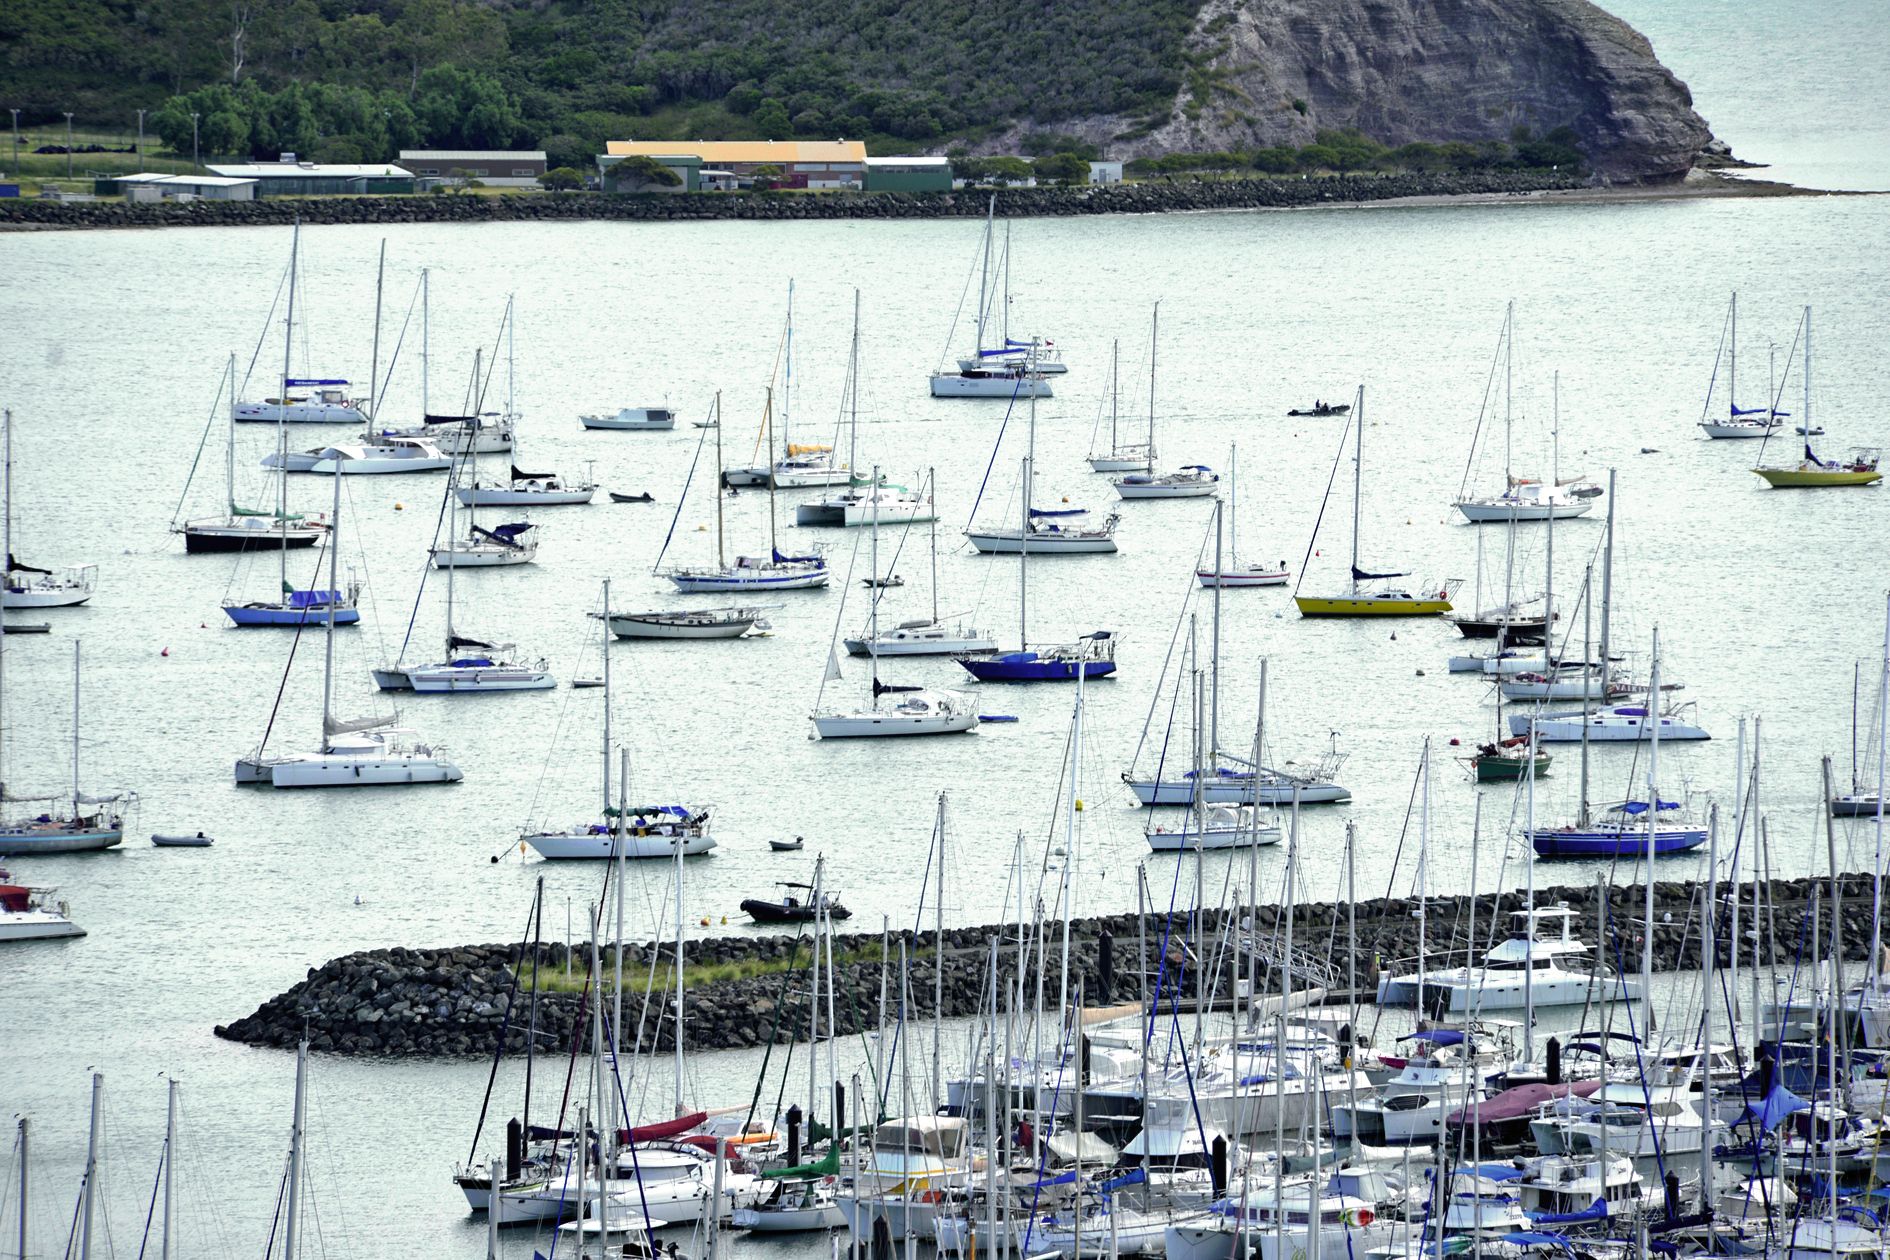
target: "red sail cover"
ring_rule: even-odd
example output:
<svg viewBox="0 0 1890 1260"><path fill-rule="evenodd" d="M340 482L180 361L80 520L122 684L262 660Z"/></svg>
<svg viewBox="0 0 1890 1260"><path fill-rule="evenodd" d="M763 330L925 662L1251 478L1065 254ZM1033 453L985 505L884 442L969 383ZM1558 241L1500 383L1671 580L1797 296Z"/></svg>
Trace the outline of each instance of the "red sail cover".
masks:
<svg viewBox="0 0 1890 1260"><path fill-rule="evenodd" d="M630 1142L663 1139L675 1137L697 1127L707 1119L708 1113L704 1110L672 1120L634 1127L626 1130L619 1130L617 1139L620 1144Z"/></svg>

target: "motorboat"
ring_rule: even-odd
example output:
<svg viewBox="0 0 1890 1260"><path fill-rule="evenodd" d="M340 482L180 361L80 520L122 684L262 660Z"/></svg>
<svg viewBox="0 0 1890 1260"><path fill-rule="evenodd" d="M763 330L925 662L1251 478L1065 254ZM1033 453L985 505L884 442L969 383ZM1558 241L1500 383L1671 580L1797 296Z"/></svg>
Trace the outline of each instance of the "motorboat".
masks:
<svg viewBox="0 0 1890 1260"><path fill-rule="evenodd" d="M945 689L893 687L875 683L873 708L814 714L811 719L817 736L822 739L871 738L975 732L980 722L974 693ZM891 692L891 702L881 706L878 695Z"/></svg>
<svg viewBox="0 0 1890 1260"><path fill-rule="evenodd" d="M199 831L191 835L158 833L151 836L151 843L156 847L179 848L207 848L214 844L214 839Z"/></svg>
<svg viewBox="0 0 1890 1260"><path fill-rule="evenodd" d="M512 465L509 480L489 482L477 480L455 492L461 506L560 506L590 504L596 492L597 484L589 480L570 482L554 473L527 473Z"/></svg>
<svg viewBox="0 0 1890 1260"><path fill-rule="evenodd" d="M772 464L762 484L778 490L817 488L851 485L856 480L848 464L837 461L831 446L794 444L789 443L784 456Z"/></svg>
<svg viewBox="0 0 1890 1260"><path fill-rule="evenodd" d="M588 430L668 431L675 429L675 412L666 406L625 406L610 414L584 414L579 417L582 427Z"/></svg>
<svg viewBox="0 0 1890 1260"><path fill-rule="evenodd" d="M937 519L935 508L929 499L900 486L882 485L856 491L841 498L842 524L849 527L871 526L876 519L881 525L897 525L932 522Z"/></svg>
<svg viewBox="0 0 1890 1260"><path fill-rule="evenodd" d="M1198 824L1191 815L1178 828L1151 824L1143 834L1153 852L1187 852L1232 849L1275 844L1281 840L1281 827L1271 814L1262 815L1257 807L1241 805L1218 805L1207 809Z"/></svg>
<svg viewBox="0 0 1890 1260"><path fill-rule="evenodd" d="M848 1225L856 1237L871 1237L878 1221L884 1220L893 1238L908 1236L931 1237L948 1192L965 1189L972 1177L974 1165L970 1145L970 1122L963 1116L920 1115L885 1121L875 1127L865 1157L859 1160L854 1179L854 1194L839 1201Z"/></svg>
<svg viewBox="0 0 1890 1260"><path fill-rule="evenodd" d="M713 608L662 610L633 613L613 613L608 620L611 634L623 639L728 639L742 637L757 628L767 628L764 614L768 606L728 606Z"/></svg>
<svg viewBox="0 0 1890 1260"><path fill-rule="evenodd" d="M612 491L608 493L609 500L613 503L622 504L646 504L655 502L654 498L648 491L635 494L631 494Z"/></svg>
<svg viewBox="0 0 1890 1260"><path fill-rule="evenodd" d="M1539 742L1625 742L1652 739L1657 729L1659 741L1707 740L1711 737L1704 728L1681 718L1673 710L1653 718L1645 705L1614 705L1583 713L1536 715L1532 713L1512 714L1508 719L1511 734L1527 736L1532 726Z"/></svg>
<svg viewBox="0 0 1890 1260"><path fill-rule="evenodd" d="M1590 958L1591 948L1571 934L1575 911L1559 906L1512 912L1515 926L1508 938L1487 951L1480 965L1443 967L1395 964L1379 976L1377 1002L1387 1006L1416 1006L1427 1012L1460 1016L1534 1007L1583 1005L1589 1002L1638 999L1642 991L1638 978L1606 975ZM1543 929L1559 926L1559 935Z"/></svg>
<svg viewBox="0 0 1890 1260"><path fill-rule="evenodd" d="M285 388L281 396L253 402L236 401L232 405L232 419L237 422L301 424L367 424L369 400L356 400L350 396L350 380L334 378L290 378L283 381Z"/></svg>
<svg viewBox="0 0 1890 1260"><path fill-rule="evenodd" d="M814 886L806 883L783 882L782 887L791 890L800 890L809 894L805 899L790 891L777 900L744 899L739 907L757 923L770 925L814 922L821 917L842 921L851 917L850 912L838 902L837 893L824 891L814 896Z"/></svg>
<svg viewBox="0 0 1890 1260"><path fill-rule="evenodd" d="M1311 407L1290 409L1286 413L1288 417L1319 418L1344 417L1350 414L1351 403L1331 404L1318 400Z"/></svg>
<svg viewBox="0 0 1890 1260"><path fill-rule="evenodd" d="M1243 1239L1251 1260L1289 1260L1314 1254L1338 1257L1363 1256L1411 1227L1393 1224L1380 1201L1316 1184L1307 1176L1285 1182L1277 1191L1271 1185L1251 1186L1244 1194L1215 1202L1204 1216L1176 1222L1165 1229L1164 1254L1168 1260L1225 1260L1235 1252L1237 1240Z"/></svg>
<svg viewBox="0 0 1890 1260"><path fill-rule="evenodd" d="M609 816L599 823L579 823L561 831L529 831L519 838L548 860L607 860L616 856L620 842L625 859L673 858L679 852L688 857L709 852L717 843L710 830L710 810L694 811L682 806L666 805L633 808L622 822Z"/></svg>
<svg viewBox="0 0 1890 1260"><path fill-rule="evenodd" d="M509 412L489 412L474 416L427 414L419 426L373 429L361 435L361 442L372 443L399 438L429 441L448 455L477 455L509 452L513 448L517 415Z"/></svg>
<svg viewBox="0 0 1890 1260"><path fill-rule="evenodd" d="M14 883L6 871L0 869L0 943L86 936L85 931L71 920L67 903L53 898L56 889L49 887L35 887Z"/></svg>
<svg viewBox="0 0 1890 1260"><path fill-rule="evenodd" d="M489 529L470 523L465 536L453 539L431 551L431 561L435 568L501 567L530 563L535 559L538 543L537 537L531 533L536 527L531 522L512 522Z"/></svg>
<svg viewBox="0 0 1890 1260"><path fill-rule="evenodd" d="M264 457L262 465L271 469L282 467L291 472L325 475L382 475L442 471L452 467L453 457L429 440L418 438L387 438L371 442L337 444L309 451L280 456L274 453Z"/></svg>

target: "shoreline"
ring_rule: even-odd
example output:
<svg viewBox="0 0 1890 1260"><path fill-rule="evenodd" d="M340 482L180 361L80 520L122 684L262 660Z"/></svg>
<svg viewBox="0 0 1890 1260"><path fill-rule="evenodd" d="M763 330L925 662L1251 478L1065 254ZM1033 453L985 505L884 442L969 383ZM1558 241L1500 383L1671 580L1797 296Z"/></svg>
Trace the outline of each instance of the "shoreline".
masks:
<svg viewBox="0 0 1890 1260"><path fill-rule="evenodd" d="M87 202L0 200L0 232L98 230L120 228L286 226L298 219L312 225L608 221L657 222L981 218L989 191L962 190L946 193L833 193L641 194L569 193L292 198L251 201L128 202L115 198ZM1351 175L1306 179L1190 180L998 190L999 210L1009 218L1223 211L1486 205L1620 204L1650 201L1792 196L1864 196L1868 192L1831 192L1698 170L1679 184L1647 186L1592 186L1554 172L1465 175Z"/></svg>

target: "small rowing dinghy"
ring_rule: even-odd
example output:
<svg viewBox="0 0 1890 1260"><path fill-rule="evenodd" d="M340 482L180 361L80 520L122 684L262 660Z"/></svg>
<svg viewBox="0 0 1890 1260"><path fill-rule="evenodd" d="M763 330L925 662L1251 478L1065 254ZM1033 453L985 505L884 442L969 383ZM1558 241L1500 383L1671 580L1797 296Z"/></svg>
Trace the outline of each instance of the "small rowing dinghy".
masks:
<svg viewBox="0 0 1890 1260"><path fill-rule="evenodd" d="M649 492L633 495L614 492L609 492L609 500L614 503L654 503L653 497Z"/></svg>
<svg viewBox="0 0 1890 1260"><path fill-rule="evenodd" d="M770 839L768 842L771 850L777 852L793 852L800 851L803 847L804 842L802 837L796 836L790 840L784 839Z"/></svg>
<svg viewBox="0 0 1890 1260"><path fill-rule="evenodd" d="M582 689L601 688L604 684L602 677L574 677L571 682L571 687L575 689Z"/></svg>
<svg viewBox="0 0 1890 1260"><path fill-rule="evenodd" d="M210 847L214 841L199 830L193 835L179 835L153 834L151 838L152 844L157 847Z"/></svg>

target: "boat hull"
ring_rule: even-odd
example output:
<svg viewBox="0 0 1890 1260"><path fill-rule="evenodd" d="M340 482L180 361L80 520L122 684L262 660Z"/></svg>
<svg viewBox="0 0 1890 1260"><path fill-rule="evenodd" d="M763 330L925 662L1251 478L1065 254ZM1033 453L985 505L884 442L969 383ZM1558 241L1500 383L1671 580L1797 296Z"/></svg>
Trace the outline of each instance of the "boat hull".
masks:
<svg viewBox="0 0 1890 1260"><path fill-rule="evenodd" d="M10 942L81 937L86 935L85 931L62 915L45 910L29 910L17 912L0 912L0 943Z"/></svg>
<svg viewBox="0 0 1890 1260"><path fill-rule="evenodd" d="M444 548L432 552L432 562L435 568L505 567L530 563L535 560L536 547L508 548L488 547Z"/></svg>
<svg viewBox="0 0 1890 1260"><path fill-rule="evenodd" d="M264 403L237 403L232 410L233 421L240 423L333 424L366 424L368 419L358 407L308 403L281 406Z"/></svg>
<svg viewBox="0 0 1890 1260"><path fill-rule="evenodd" d="M1721 423L1706 421L1698 425L1709 439L1763 439L1783 426L1776 423L1768 424L1763 422L1741 423Z"/></svg>
<svg viewBox="0 0 1890 1260"><path fill-rule="evenodd" d="M1214 481L1194 481L1170 484L1165 484L1158 482L1145 484L1120 481L1112 484L1122 500L1149 500L1201 498L1216 496L1219 485Z"/></svg>
<svg viewBox="0 0 1890 1260"><path fill-rule="evenodd" d="M1478 756L1472 762L1477 782L1520 782L1530 773L1531 759L1527 757ZM1538 778L1547 774L1552 763L1552 756L1542 753L1533 759L1533 773Z"/></svg>
<svg viewBox="0 0 1890 1260"><path fill-rule="evenodd" d="M1761 467L1753 470L1774 488L1809 488L1863 486L1874 485L1882 480L1882 473L1876 470L1830 470L1803 468L1794 469Z"/></svg>
<svg viewBox="0 0 1890 1260"><path fill-rule="evenodd" d="M45 589L26 588L18 590L8 589L0 594L0 607L7 609L30 609L80 606L88 602L92 595L91 590Z"/></svg>
<svg viewBox="0 0 1890 1260"><path fill-rule="evenodd" d="M1588 514L1594 508L1591 500L1584 499L1571 502L1550 504L1534 503L1508 505L1492 502L1459 501L1455 506L1467 522L1476 524L1519 522L1524 523L1577 518Z"/></svg>
<svg viewBox="0 0 1890 1260"><path fill-rule="evenodd" d="M1204 831L1157 831L1144 833L1151 851L1159 853L1183 853L1201 851L1228 850L1277 844L1281 838L1281 830L1275 826L1264 826L1256 828L1209 828Z"/></svg>
<svg viewBox="0 0 1890 1260"><path fill-rule="evenodd" d="M1646 856L1648 849L1647 829L1643 828L1594 828L1538 829L1529 835L1531 846L1540 858L1634 858ZM1704 827L1659 826L1656 830L1653 843L1656 857L1692 851L1706 844L1709 835Z"/></svg>
<svg viewBox="0 0 1890 1260"><path fill-rule="evenodd" d="M1877 794L1873 792L1864 792L1836 796L1831 800L1830 811L1834 817L1874 817L1878 811L1879 803Z"/></svg>
<svg viewBox="0 0 1890 1260"><path fill-rule="evenodd" d="M1274 570L1247 569L1230 571L1197 570L1196 575L1199 585L1204 588L1234 589L1248 587L1261 587L1282 586L1288 583L1289 575L1286 569Z"/></svg>
<svg viewBox="0 0 1890 1260"><path fill-rule="evenodd" d="M83 827L57 830L51 829L41 830L28 825L0 828L0 854L23 857L28 856L102 851L122 844L122 827Z"/></svg>
<svg viewBox="0 0 1890 1260"><path fill-rule="evenodd" d="M1634 742L1652 738L1656 725L1647 718L1598 713L1585 716L1581 714L1553 715L1538 718L1527 714L1510 716L1508 722L1512 736L1528 735L1532 722L1539 742L1580 742L1586 729L1589 742ZM1703 728L1668 717L1659 720L1659 737L1663 742L1679 740L1705 740L1711 737Z"/></svg>
<svg viewBox="0 0 1890 1260"><path fill-rule="evenodd" d="M1089 457L1087 462L1092 471L1100 473L1121 473L1132 472L1147 466L1148 460L1144 458L1101 456Z"/></svg>
<svg viewBox="0 0 1890 1260"><path fill-rule="evenodd" d="M286 608L277 606L255 605L238 606L225 605L223 610L236 627L325 627L331 618L328 610L311 608ZM358 624L361 615L356 607L334 609L332 620L337 627Z"/></svg>
<svg viewBox="0 0 1890 1260"><path fill-rule="evenodd" d="M1021 550L1030 555L1113 554L1119 550L1112 536L1054 535L1033 535L1026 541L1020 541L1019 530L991 531L967 530L966 536L976 550L985 554L1018 554Z"/></svg>
<svg viewBox="0 0 1890 1260"><path fill-rule="evenodd" d="M593 834L541 833L524 835L520 838L547 860L609 860L616 856L615 837L607 832ZM678 837L659 835L627 835L623 838L622 855L627 859L654 859L673 858L676 854ZM680 837L683 856L707 854L717 846L714 837L706 832Z"/></svg>
<svg viewBox="0 0 1890 1260"><path fill-rule="evenodd" d="M591 504L595 494L595 487L589 487L542 491L504 489L495 487L471 487L458 490L456 496L461 505L470 507L501 506L560 506Z"/></svg>
<svg viewBox="0 0 1890 1260"><path fill-rule="evenodd" d="M939 374L930 377L930 393L934 398L988 398L992 399L1031 398L1052 398L1051 386L1047 380L1003 376L971 377L958 374Z"/></svg>
<svg viewBox="0 0 1890 1260"><path fill-rule="evenodd" d="M759 1233L786 1233L836 1229L846 1225L846 1217L836 1202L809 1207L769 1208L741 1208L734 1212L732 1222L735 1227Z"/></svg>
<svg viewBox="0 0 1890 1260"><path fill-rule="evenodd" d="M1448 599L1401 596L1368 596L1322 597L1294 596L1295 603L1302 617L1350 617L1433 616L1450 612L1453 606Z"/></svg>
<svg viewBox="0 0 1890 1260"><path fill-rule="evenodd" d="M550 689L556 686L555 678L545 670L500 667L449 668L410 670L406 674L411 690L424 694L441 694L488 693Z"/></svg>
<svg viewBox="0 0 1890 1260"><path fill-rule="evenodd" d="M1296 791L1301 805L1343 803L1352 799L1349 790L1330 782L1293 782L1284 778L1263 781L1249 779L1211 779L1202 790L1202 801L1207 804L1244 804L1291 805ZM1195 787L1190 780L1148 781L1130 779L1126 781L1143 806L1191 804Z"/></svg>
<svg viewBox="0 0 1890 1260"><path fill-rule="evenodd" d="M858 657L873 656L882 657L938 655L975 655L996 653L998 649L995 638L972 636L887 638L883 636L876 641L861 639L845 639L843 643L849 655Z"/></svg>
<svg viewBox="0 0 1890 1260"><path fill-rule="evenodd" d="M759 573L730 572L726 573L676 573L669 576L680 593L715 593L813 589L824 587L829 583L829 572L823 568L817 571L797 572L770 576Z"/></svg>
<svg viewBox="0 0 1890 1260"><path fill-rule="evenodd" d="M452 466L453 460L450 456L383 459L369 458L320 459L304 470L291 467L290 471L303 471L318 475L373 476L444 471Z"/></svg>
<svg viewBox="0 0 1890 1260"><path fill-rule="evenodd" d="M1014 683L1075 681L1080 676L1085 679L1095 679L1113 675L1117 664L1112 660L1069 660L1041 657L1033 652L1003 654L987 658L960 659L959 664L977 679L988 682Z"/></svg>
<svg viewBox="0 0 1890 1260"><path fill-rule="evenodd" d="M376 668L371 670L372 679L379 690L388 691L413 690L408 671L395 668Z"/></svg>
<svg viewBox="0 0 1890 1260"><path fill-rule="evenodd" d="M215 554L309 548L320 542L324 531L293 529L285 532L273 529L258 529L185 526L184 533L186 554Z"/></svg>
<svg viewBox="0 0 1890 1260"><path fill-rule="evenodd" d="M688 640L732 639L742 637L755 625L757 618L747 617L724 621L699 623L678 623L627 616L613 616L610 620L610 629L614 636L621 639Z"/></svg>
<svg viewBox="0 0 1890 1260"><path fill-rule="evenodd" d="M851 714L817 715L811 720L820 739L875 738L963 733L976 731L980 723L976 712L912 715L888 710L883 712L863 712Z"/></svg>
<svg viewBox="0 0 1890 1260"><path fill-rule="evenodd" d="M279 761L269 767L269 783L276 788L328 788L455 783L464 778L461 770L454 764L430 757L360 757L310 756Z"/></svg>

